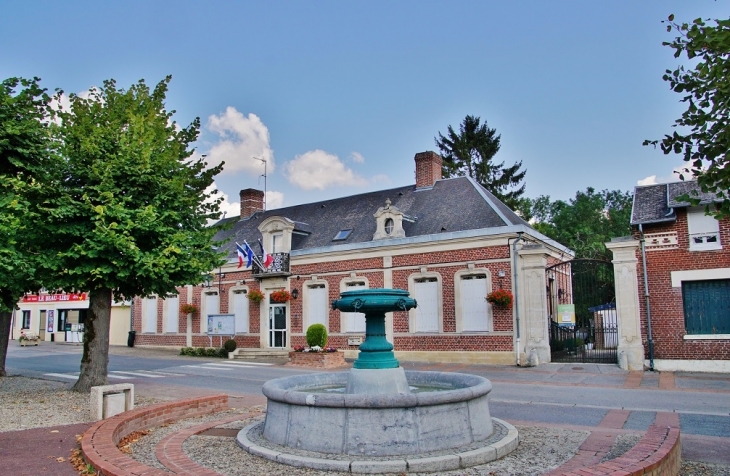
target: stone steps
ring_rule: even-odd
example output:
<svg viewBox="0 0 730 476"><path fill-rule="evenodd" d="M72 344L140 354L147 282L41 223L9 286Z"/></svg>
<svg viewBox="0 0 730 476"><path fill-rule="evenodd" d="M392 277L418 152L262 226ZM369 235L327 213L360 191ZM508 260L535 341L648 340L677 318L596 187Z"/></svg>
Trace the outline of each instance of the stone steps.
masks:
<svg viewBox="0 0 730 476"><path fill-rule="evenodd" d="M259 348L239 348L229 354L229 359L282 364L289 362L289 350L283 349Z"/></svg>

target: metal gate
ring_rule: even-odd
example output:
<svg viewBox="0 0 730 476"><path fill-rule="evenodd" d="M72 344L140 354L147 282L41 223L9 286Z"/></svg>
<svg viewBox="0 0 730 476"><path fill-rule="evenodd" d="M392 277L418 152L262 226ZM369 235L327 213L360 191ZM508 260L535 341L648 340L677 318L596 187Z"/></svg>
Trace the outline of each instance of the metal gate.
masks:
<svg viewBox="0 0 730 476"><path fill-rule="evenodd" d="M552 362L609 363L617 363L618 330L615 297L614 272L612 262L589 259L575 259L546 268L547 290L547 314L549 319L551 358Z"/></svg>

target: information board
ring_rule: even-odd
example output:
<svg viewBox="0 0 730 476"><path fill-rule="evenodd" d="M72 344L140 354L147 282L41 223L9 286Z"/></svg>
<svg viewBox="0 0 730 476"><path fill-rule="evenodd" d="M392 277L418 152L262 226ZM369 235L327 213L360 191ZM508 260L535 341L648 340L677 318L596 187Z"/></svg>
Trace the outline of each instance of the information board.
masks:
<svg viewBox="0 0 730 476"><path fill-rule="evenodd" d="M575 304L559 304L558 307L558 318L559 316L558 325L561 326L575 326L576 321L575 312Z"/></svg>
<svg viewBox="0 0 730 476"><path fill-rule="evenodd" d="M213 314L208 316L207 331L207 335L222 335L231 336L235 335L235 314Z"/></svg>

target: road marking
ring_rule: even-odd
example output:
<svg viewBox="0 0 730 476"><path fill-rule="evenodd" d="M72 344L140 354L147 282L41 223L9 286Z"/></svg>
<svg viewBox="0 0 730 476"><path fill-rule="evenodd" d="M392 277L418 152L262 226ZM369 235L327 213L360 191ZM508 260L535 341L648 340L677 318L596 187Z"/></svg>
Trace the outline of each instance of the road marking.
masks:
<svg viewBox="0 0 730 476"><path fill-rule="evenodd" d="M275 364L270 363L251 362L245 361L239 361L233 360L226 363L240 365L263 366L271 366Z"/></svg>
<svg viewBox="0 0 730 476"><path fill-rule="evenodd" d="M198 365L186 365L182 367L195 368L199 368L211 370L211 369L213 368L208 366ZM230 368L216 367L215 367L214 366L213 369L218 370L228 371L233 369Z"/></svg>
<svg viewBox="0 0 730 476"><path fill-rule="evenodd" d="M148 374L139 372L123 371L112 371L112 373L117 374L123 374L142 377L155 378L164 378L165 376L166 375L162 375Z"/></svg>
<svg viewBox="0 0 730 476"><path fill-rule="evenodd" d="M256 367L245 365L236 364L220 363L207 363L209 364L204 364L205 366L214 367L218 367L237 368L254 368Z"/></svg>
<svg viewBox="0 0 730 476"><path fill-rule="evenodd" d="M68 374L50 373L46 373L45 376L50 376L54 377L71 379L76 380L78 379L78 374L76 375Z"/></svg>

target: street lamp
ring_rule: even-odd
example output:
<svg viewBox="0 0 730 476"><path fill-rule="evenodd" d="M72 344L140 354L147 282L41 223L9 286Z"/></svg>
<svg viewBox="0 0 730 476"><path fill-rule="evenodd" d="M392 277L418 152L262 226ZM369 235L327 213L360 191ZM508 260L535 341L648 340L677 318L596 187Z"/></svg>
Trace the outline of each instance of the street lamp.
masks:
<svg viewBox="0 0 730 476"><path fill-rule="evenodd" d="M264 166L265 170L263 175L260 176L264 177L264 211L266 211L266 200L267 182L266 184L267 178L267 161L264 159L253 156L252 158L260 161L264 163Z"/></svg>

